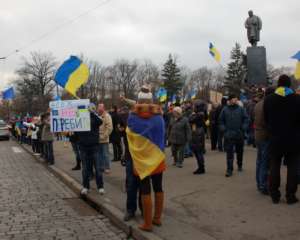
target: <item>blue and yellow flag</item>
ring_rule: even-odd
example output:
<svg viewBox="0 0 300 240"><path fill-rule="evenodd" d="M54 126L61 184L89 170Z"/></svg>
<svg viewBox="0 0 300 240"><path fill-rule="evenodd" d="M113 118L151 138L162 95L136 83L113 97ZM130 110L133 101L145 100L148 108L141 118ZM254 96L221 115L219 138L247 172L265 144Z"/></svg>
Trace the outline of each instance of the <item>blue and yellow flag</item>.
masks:
<svg viewBox="0 0 300 240"><path fill-rule="evenodd" d="M11 88L8 88L2 92L2 96L3 100L10 100L14 98L15 98L14 88L13 87L9 87Z"/></svg>
<svg viewBox="0 0 300 240"><path fill-rule="evenodd" d="M167 99L167 92L165 88L161 87L160 87L157 92L156 94L157 100L158 98L160 102L165 102Z"/></svg>
<svg viewBox="0 0 300 240"><path fill-rule="evenodd" d="M191 100L197 99L196 98L197 92L193 89L192 91L191 89L190 96Z"/></svg>
<svg viewBox="0 0 300 240"><path fill-rule="evenodd" d="M300 51L291 58L293 58L297 60L296 68L294 76L295 76L295 79L300 80Z"/></svg>
<svg viewBox="0 0 300 240"><path fill-rule="evenodd" d="M88 81L89 73L89 69L87 65L82 63L82 62L79 58L75 56L72 56L62 64L58 70L55 77L55 82L62 87L67 91L74 96L76 96L76 93L79 88Z"/></svg>
<svg viewBox="0 0 300 240"><path fill-rule="evenodd" d="M134 113L130 113L128 120L128 126L126 130L129 148L130 153L133 161L134 168L138 175L141 180L142 180L148 176L150 176L164 166L165 162L165 155L164 151L165 145L164 141L165 135L165 126L163 117L159 114L153 116L149 118L143 118Z"/></svg>
<svg viewBox="0 0 300 240"><path fill-rule="evenodd" d="M286 87L279 87L275 90L275 94L279 95L283 97L285 97L294 93L295 92L291 89Z"/></svg>
<svg viewBox="0 0 300 240"><path fill-rule="evenodd" d="M210 43L209 46L209 52L214 59L219 63L220 63L221 59L221 55L219 51L218 51L212 43Z"/></svg>
<svg viewBox="0 0 300 240"><path fill-rule="evenodd" d="M177 97L175 93L172 97L172 104L176 104L177 100Z"/></svg>

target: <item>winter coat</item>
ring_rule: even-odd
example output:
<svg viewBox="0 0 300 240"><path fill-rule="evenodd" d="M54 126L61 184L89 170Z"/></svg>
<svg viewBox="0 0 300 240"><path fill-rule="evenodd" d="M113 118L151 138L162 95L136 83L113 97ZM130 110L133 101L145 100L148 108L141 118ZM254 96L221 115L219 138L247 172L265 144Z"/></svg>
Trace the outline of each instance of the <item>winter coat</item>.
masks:
<svg viewBox="0 0 300 240"><path fill-rule="evenodd" d="M293 93L289 94L286 96L281 96L275 93L266 97L264 103L264 115L267 128L270 135L270 139L271 147L285 152L300 152L300 96Z"/></svg>
<svg viewBox="0 0 300 240"><path fill-rule="evenodd" d="M205 114L202 112L197 112L199 113L194 113L190 116L189 121L190 125L195 124L197 128L203 128L204 130L206 129L206 125Z"/></svg>
<svg viewBox="0 0 300 240"><path fill-rule="evenodd" d="M121 140L121 135L119 130L119 126L121 126L121 118L119 114L116 112L114 111L110 113L110 114L112 121L113 129L110 136L110 142L113 143L119 143Z"/></svg>
<svg viewBox="0 0 300 240"><path fill-rule="evenodd" d="M100 127L99 131L100 137L100 143L109 143L109 139L110 135L112 132L113 128L112 119L110 115L106 112L104 112L101 117L103 122L101 126Z"/></svg>
<svg viewBox="0 0 300 240"><path fill-rule="evenodd" d="M264 100L258 102L255 107L254 110L254 118L255 136L255 140L259 142L262 141L266 141L270 138L269 137L266 127L264 116L264 112L263 108L264 104Z"/></svg>
<svg viewBox="0 0 300 240"><path fill-rule="evenodd" d="M205 132L203 128L194 128L196 129L192 130L191 145L192 150L199 150L204 151L205 145Z"/></svg>
<svg viewBox="0 0 300 240"><path fill-rule="evenodd" d="M102 123L102 121L99 117L94 114L96 113L90 113L91 125L91 129L90 131L82 132L75 132L75 133L78 138L78 145L82 148L87 148L94 147L98 145L99 145L99 128Z"/></svg>
<svg viewBox="0 0 300 240"><path fill-rule="evenodd" d="M222 111L219 120L220 131L224 132L224 138L229 139L236 140L240 140L244 138L244 133L247 129L249 124L249 119L245 109L237 105L227 105Z"/></svg>
<svg viewBox="0 0 300 240"><path fill-rule="evenodd" d="M41 139L43 141L53 141L54 139L53 133L51 132L50 128L50 124L48 123L44 123L42 130Z"/></svg>
<svg viewBox="0 0 300 240"><path fill-rule="evenodd" d="M217 109L215 108L214 110L214 108L210 111L209 116L210 127L214 128L214 127L218 126L218 120Z"/></svg>
<svg viewBox="0 0 300 240"><path fill-rule="evenodd" d="M178 119L173 118L171 122L169 128L170 126L169 137L169 142L172 144L179 145L183 145L191 141L191 128L188 120L186 117L182 117Z"/></svg>

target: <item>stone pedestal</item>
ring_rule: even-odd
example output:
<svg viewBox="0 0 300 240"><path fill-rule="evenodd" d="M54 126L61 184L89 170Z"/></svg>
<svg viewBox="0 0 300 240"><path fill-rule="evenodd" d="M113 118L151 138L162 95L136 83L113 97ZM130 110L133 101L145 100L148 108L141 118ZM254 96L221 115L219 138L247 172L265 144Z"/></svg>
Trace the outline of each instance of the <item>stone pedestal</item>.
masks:
<svg viewBox="0 0 300 240"><path fill-rule="evenodd" d="M247 66L248 70L247 79L247 83L251 85L253 84L258 85L266 85L268 84L267 77L267 68L266 55L266 51L265 47L256 47L252 46L247 48Z"/></svg>

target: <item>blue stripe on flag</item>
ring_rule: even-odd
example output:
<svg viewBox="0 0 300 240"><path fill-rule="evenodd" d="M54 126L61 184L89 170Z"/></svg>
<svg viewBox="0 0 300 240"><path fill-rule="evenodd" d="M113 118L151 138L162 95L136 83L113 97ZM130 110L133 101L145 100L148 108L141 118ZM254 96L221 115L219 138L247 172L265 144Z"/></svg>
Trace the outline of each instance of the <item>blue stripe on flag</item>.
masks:
<svg viewBox="0 0 300 240"><path fill-rule="evenodd" d="M58 70L55 77L55 82L57 82L60 86L65 87L68 81L70 76L81 64L81 63L80 59L75 56L71 56L68 60L64 62Z"/></svg>

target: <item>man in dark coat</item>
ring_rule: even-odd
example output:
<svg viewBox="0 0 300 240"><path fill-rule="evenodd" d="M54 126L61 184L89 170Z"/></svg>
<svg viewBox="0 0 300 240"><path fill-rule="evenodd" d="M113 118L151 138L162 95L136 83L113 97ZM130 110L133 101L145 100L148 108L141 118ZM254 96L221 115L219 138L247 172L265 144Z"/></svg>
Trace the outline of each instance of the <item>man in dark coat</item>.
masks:
<svg viewBox="0 0 300 240"><path fill-rule="evenodd" d="M219 119L221 113L223 109L227 104L227 98L223 97L221 101L221 104L217 107L216 114L215 118L219 121ZM223 152L224 144L224 134L219 128L218 135L218 150L221 152ZM219 127L219 123L218 121L218 129Z"/></svg>
<svg viewBox="0 0 300 240"><path fill-rule="evenodd" d="M211 146L211 150L215 150L217 149L218 135L219 132L218 123L217 106L214 102L212 105L212 108L209 114L209 122L210 132Z"/></svg>
<svg viewBox="0 0 300 240"><path fill-rule="evenodd" d="M234 153L234 149L237 155L237 160L238 170L242 171L243 160L244 138L244 134L247 128L249 121L248 117L245 110L237 104L239 99L233 93L229 97L229 105L223 109L219 119L220 125L220 131L224 131L224 140L225 150L227 154L227 168L226 177L232 176L233 169Z"/></svg>
<svg viewBox="0 0 300 240"><path fill-rule="evenodd" d="M297 190L297 165L299 160L300 154L300 96L296 95L290 87L291 85L291 79L286 75L279 76L278 87L274 94L269 95L264 102L264 113L266 126L270 136L270 166L271 176L270 193L273 203L277 204L280 200L281 194L279 190L280 184L280 170L283 158L284 158L287 164L287 175L286 198L288 204L292 204L298 202L298 200L295 195Z"/></svg>
<svg viewBox="0 0 300 240"><path fill-rule="evenodd" d="M121 161L123 151L121 143L121 139L120 130L119 130L121 122L121 118L118 112L117 106L114 106L113 109L114 110L110 112L111 118L112 118L113 130L110 136L110 142L112 143L113 147L114 158L113 161Z"/></svg>

